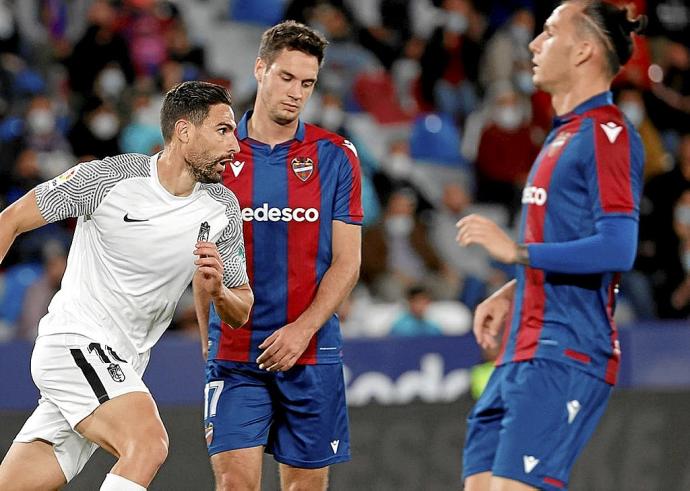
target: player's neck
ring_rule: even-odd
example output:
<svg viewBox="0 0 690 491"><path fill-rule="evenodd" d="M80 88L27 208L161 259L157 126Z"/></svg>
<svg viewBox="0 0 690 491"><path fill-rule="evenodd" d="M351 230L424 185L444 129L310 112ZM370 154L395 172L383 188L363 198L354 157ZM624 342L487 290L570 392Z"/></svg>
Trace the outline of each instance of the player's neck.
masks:
<svg viewBox="0 0 690 491"><path fill-rule="evenodd" d="M268 145L272 148L276 145L294 139L300 121L297 119L285 125L281 125L272 120L266 112L261 109L258 105L255 105L254 111L248 122L247 128L249 137L257 141Z"/></svg>
<svg viewBox="0 0 690 491"><path fill-rule="evenodd" d="M165 190L172 195L181 197L188 196L193 192L196 182L187 169L184 160L179 153L174 152L167 148L159 155L157 162L157 170L158 180Z"/></svg>
<svg viewBox="0 0 690 491"><path fill-rule="evenodd" d="M579 105L591 98L606 91L610 90L610 81L600 77L580 77L570 85L552 93L552 105L555 111L556 115L561 116L572 111Z"/></svg>

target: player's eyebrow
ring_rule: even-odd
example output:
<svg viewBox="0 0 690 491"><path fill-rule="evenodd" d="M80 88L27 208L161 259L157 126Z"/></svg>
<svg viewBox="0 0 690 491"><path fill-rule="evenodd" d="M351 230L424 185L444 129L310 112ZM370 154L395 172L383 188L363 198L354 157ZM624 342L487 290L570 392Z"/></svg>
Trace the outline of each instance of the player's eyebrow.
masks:
<svg viewBox="0 0 690 491"><path fill-rule="evenodd" d="M284 69L281 69L280 72L281 75L286 75L292 78L298 78L296 75ZM309 78L311 79L307 79L301 80L302 83L307 82L315 83L316 82L316 78Z"/></svg>
<svg viewBox="0 0 690 491"><path fill-rule="evenodd" d="M236 124L233 120L232 122L225 121L217 123L217 127L226 127L233 131L236 129Z"/></svg>

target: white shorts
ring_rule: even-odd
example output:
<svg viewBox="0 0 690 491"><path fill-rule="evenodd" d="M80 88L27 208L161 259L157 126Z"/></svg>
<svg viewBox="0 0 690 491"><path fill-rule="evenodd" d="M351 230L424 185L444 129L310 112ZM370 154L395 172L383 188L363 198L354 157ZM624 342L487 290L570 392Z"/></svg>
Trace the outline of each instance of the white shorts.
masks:
<svg viewBox="0 0 690 491"><path fill-rule="evenodd" d="M41 394L38 407L26 422L14 441L27 443L37 440L43 440L52 443L55 454L68 482L79 473L98 446L84 438L74 430L75 426L105 402L118 396L133 392L150 392L141 379L148 357L126 361L110 348L80 335L61 334L38 337L31 359L31 371L33 379Z"/></svg>

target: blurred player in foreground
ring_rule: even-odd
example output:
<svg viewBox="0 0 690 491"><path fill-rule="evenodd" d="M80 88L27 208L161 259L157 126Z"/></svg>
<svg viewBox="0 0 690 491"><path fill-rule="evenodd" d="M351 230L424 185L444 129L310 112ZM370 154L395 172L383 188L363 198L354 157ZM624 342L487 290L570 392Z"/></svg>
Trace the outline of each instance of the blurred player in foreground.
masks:
<svg viewBox="0 0 690 491"><path fill-rule="evenodd" d="M550 93L557 116L553 128L531 170L522 197L522 211L518 245L491 221L476 215L458 221L458 241L462 246L483 245L496 260L518 264L517 277L477 307L473 331L483 349L502 345L495 372L468 419L463 468L466 490L557 490L567 488L571 466L591 436L604 411L617 377L620 353L613 313L619 272L631 269L635 257L643 164L642 144L634 127L612 103L611 81L631 56L633 45L631 33L641 30L645 19L629 20L626 11L600 1L564 1L546 21L543 32L530 43L534 66L533 80L538 87ZM506 323L502 342L497 338Z"/></svg>
<svg viewBox="0 0 690 491"><path fill-rule="evenodd" d="M336 310L357 281L360 264L362 207L359 162L353 144L337 135L299 120L299 115L314 89L327 42L320 34L299 23L286 21L264 32L254 72L259 86L253 110L244 115L236 130L240 150L223 175L223 182L237 195L242 209L250 283L256 300L249 322L241 329L231 330L211 309L207 346L205 329L209 314L209 302L205 295L197 295L197 312L202 330L202 348L208 352L205 421L207 443L218 489L260 489L263 452L270 452L279 463L283 489L326 489L329 465L350 460L349 434L341 351L342 341Z"/></svg>
<svg viewBox="0 0 690 491"><path fill-rule="evenodd" d="M155 156L127 154L79 164L62 175L35 188L0 214L0 260L19 234L67 217L79 217L60 291L55 296L41 322L31 362L32 376L42 395L38 407L24 425L0 466L0 490L57 490L77 475L99 445L118 458L100 491L145 491L167 456L168 437L153 399L141 378L153 347L170 323L177 302L192 278L213 300L222 319L237 328L247 320L253 299L246 274L240 212L236 197L220 183L222 171L238 149L229 93L220 86L201 82L186 82L167 93L160 118L166 148ZM200 229L209 232L207 240L198 240Z"/></svg>

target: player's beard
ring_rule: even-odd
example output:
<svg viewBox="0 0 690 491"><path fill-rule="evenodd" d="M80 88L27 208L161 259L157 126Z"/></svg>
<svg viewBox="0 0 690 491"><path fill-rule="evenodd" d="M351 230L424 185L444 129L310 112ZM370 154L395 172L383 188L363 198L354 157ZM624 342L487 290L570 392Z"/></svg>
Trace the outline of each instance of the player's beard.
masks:
<svg viewBox="0 0 690 491"><path fill-rule="evenodd" d="M204 156L191 156L189 157L185 157L185 162L189 173L198 183L206 184L219 183L222 179L222 173L216 170L216 166L219 161L223 160L223 156L217 159L210 159Z"/></svg>

